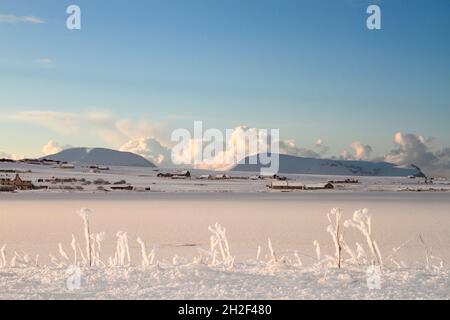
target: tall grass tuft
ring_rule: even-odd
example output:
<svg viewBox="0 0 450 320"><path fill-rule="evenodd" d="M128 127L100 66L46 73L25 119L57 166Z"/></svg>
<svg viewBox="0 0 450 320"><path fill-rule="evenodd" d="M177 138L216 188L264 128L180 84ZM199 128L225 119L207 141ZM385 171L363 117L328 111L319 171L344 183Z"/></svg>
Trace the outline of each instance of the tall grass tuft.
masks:
<svg viewBox="0 0 450 320"><path fill-rule="evenodd" d="M340 209L334 208L326 215L330 224L327 229L327 232L331 235L335 248L335 252L336 266L341 269L341 257L343 237L340 230L340 221L342 214Z"/></svg>
<svg viewBox="0 0 450 320"><path fill-rule="evenodd" d="M84 232L86 244L86 255L88 260L89 266L92 266L92 258L91 239L89 221L89 217L92 213L93 212L89 209L87 208L83 208L78 211L78 212L84 223Z"/></svg>
<svg viewBox="0 0 450 320"><path fill-rule="evenodd" d="M3 268L7 266L6 255L5 251L7 246L5 243L1 248L0 251L0 267L2 267Z"/></svg>
<svg viewBox="0 0 450 320"><path fill-rule="evenodd" d="M212 234L210 238L210 254L212 257L211 265L213 266L222 265L228 268L233 268L235 258L231 255L230 250L229 244L226 235L226 229L222 227L219 223L215 223L214 227L209 226L208 229Z"/></svg>
<svg viewBox="0 0 450 320"><path fill-rule="evenodd" d="M368 246L371 251L373 259L372 264L376 260L381 269L383 266L383 262L381 254L378 246L375 240L373 239L372 234L371 219L368 213L368 209L364 209L355 211L351 220L346 220L343 225L348 228L351 227L356 229L360 231L364 236L366 240Z"/></svg>

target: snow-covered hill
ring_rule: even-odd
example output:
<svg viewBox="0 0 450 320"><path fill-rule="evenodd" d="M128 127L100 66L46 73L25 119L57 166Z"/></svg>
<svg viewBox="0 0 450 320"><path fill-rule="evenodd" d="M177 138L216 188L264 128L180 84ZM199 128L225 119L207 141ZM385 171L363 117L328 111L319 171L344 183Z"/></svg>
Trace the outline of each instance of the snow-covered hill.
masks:
<svg viewBox="0 0 450 320"><path fill-rule="evenodd" d="M327 159L307 158L285 155L280 155L279 160L279 172L287 174L303 174L326 175L374 176L410 176L423 177L424 175L420 169L414 165L408 166L398 166L394 164L383 162L374 162L355 160L335 160ZM244 159L232 169L232 171L253 172L259 172L261 168L266 166L261 165L258 155L254 155Z"/></svg>
<svg viewBox="0 0 450 320"><path fill-rule="evenodd" d="M64 150L56 154L47 156L44 158L50 160L59 161L77 164L103 165L114 166L146 167L155 167L155 165L143 157L133 153L128 152L124 152L103 148L73 148Z"/></svg>

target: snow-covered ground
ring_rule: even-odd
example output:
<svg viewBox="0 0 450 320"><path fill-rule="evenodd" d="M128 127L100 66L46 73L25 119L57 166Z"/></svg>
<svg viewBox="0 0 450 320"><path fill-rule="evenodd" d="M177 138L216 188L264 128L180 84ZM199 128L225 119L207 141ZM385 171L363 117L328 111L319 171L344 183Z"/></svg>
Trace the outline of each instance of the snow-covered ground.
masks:
<svg viewBox="0 0 450 320"><path fill-rule="evenodd" d="M4 264L0 269L0 298L83 298L132 299L177 298L188 299L221 298L270 299L335 298L390 299L402 298L419 299L450 298L449 266L450 256L450 196L446 193L361 192L267 193L95 193L33 193L1 194L0 213L0 247L6 243ZM380 275L381 289L370 289L367 285L370 263L378 264L363 234L354 228L342 228L348 248L357 258L343 250L343 268L339 271L335 266L333 241L326 229L329 224L326 215L335 206L343 209L342 222L351 219L354 211L367 206L372 219L372 236L379 246L384 265ZM89 207L94 211L89 215L90 231L94 236L105 232L98 255L97 267L85 267L81 254L86 255L82 220L76 211L82 207ZM211 249L211 236L218 236L207 229L218 221L227 229L225 242L221 242L224 248L229 244L229 250L223 256L218 245ZM76 264L81 264L81 289L70 291L67 287L67 267ZM118 258L119 231L126 231L130 261L124 250L119 250L123 263ZM145 243L146 266L142 266L144 259L138 237ZM77 261L74 256L72 233L75 237ZM320 248L320 260L317 254L316 241Z"/></svg>
<svg viewBox="0 0 450 320"><path fill-rule="evenodd" d="M450 270L433 271L421 269L413 269L383 270L381 277L381 289L370 289L367 285L367 275L364 268L354 269L324 269L293 266L268 266L263 264L247 263L236 265L231 271L199 264L179 265L154 265L146 268L136 267L97 269L98 268L82 269L80 289L70 291L66 285L67 277L66 268L52 268L0 269L0 299L6 299L450 299Z"/></svg>
<svg viewBox="0 0 450 320"><path fill-rule="evenodd" d="M0 178L13 178L18 170L21 177L39 186L48 185L50 189L0 193L0 299L24 298L107 299L301 299L305 298L320 299L450 299L450 182L439 180L427 185L423 179L398 177L350 177L360 180L357 184L336 183L333 190L300 191L284 192L266 188L272 179L249 179L254 174L235 172L229 174L237 179L216 180L198 179L201 175L218 173L192 169L191 179L158 178L156 174L172 170L149 168L112 167L107 171L92 172L89 168L60 169L50 166L0 163ZM340 231L343 237L342 268L338 269L332 228L326 214L334 207L342 209ZM346 221L351 220L354 212L362 208L370 208L371 228L369 237ZM288 175L289 179L308 185L347 178L342 176ZM86 249L84 222L76 212L84 206L93 210L89 215L90 249ZM70 266L80 267L80 287L70 291L67 283L74 271ZM137 191L111 191L112 183L122 181L121 186L132 185ZM217 221L227 229L226 234L214 227ZM89 251L93 267L87 267ZM94 184L99 178L110 183ZM374 289L372 280L375 274L377 281ZM383 264L382 270L370 268Z"/></svg>
<svg viewBox="0 0 450 320"><path fill-rule="evenodd" d="M94 172L87 166L77 166L73 169L64 169L53 166L35 165L12 163L0 163L0 178L14 178L15 173L11 171L17 171L22 179L31 181L37 186L47 186L47 190L26 191L40 194L45 193L101 193L108 192L120 193L137 191L111 191L111 187L120 186L131 186L142 191L149 187L151 192L185 192L189 193L222 192L244 193L261 192L281 192L267 188L271 183L273 179L253 179L256 173L240 172L226 172L232 179L215 180L201 179L199 178L206 175L216 176L220 172L191 169L192 177L188 179L181 179L161 178L157 177L158 173L176 172L176 169L127 167L110 167L108 171L100 171ZM331 181L341 181L347 178L356 179L360 182L356 184L342 183L335 183L335 189L330 192L372 191L374 192L387 191L412 192L422 191L427 192L450 192L450 180L435 180L433 184L425 183L424 178L392 177L368 177L317 175L307 175L287 174L286 178L309 185ZM76 179L69 182L61 180L65 179Z"/></svg>

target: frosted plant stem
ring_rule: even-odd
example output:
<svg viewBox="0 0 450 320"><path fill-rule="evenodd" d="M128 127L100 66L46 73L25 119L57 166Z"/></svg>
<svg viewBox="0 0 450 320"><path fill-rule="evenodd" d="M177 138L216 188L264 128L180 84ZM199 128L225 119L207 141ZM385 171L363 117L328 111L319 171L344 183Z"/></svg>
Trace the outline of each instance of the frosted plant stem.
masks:
<svg viewBox="0 0 450 320"><path fill-rule="evenodd" d="M341 211L335 208L331 210L331 212L327 215L328 221L329 219L330 224L327 229L327 232L331 235L335 248L335 252L336 266L341 269L341 255L342 247L341 243L343 239L340 233L340 225ZM334 222L333 220L334 217Z"/></svg>
<svg viewBox="0 0 450 320"><path fill-rule="evenodd" d="M426 268L429 269L430 269L430 251L423 238L421 234L419 234L419 239L424 246L425 248L426 265Z"/></svg>
<svg viewBox="0 0 450 320"><path fill-rule="evenodd" d="M0 254L1 262L0 267L5 267L7 266L6 255L5 250L7 246L5 243L1 248L0 250Z"/></svg>
<svg viewBox="0 0 450 320"><path fill-rule="evenodd" d="M258 245L256 257L256 260L259 261L261 252L261 247L262 246Z"/></svg>
<svg viewBox="0 0 450 320"><path fill-rule="evenodd" d="M90 234L90 230L89 225L88 218L86 218L85 223L85 236L87 244L87 252L89 265L91 268L92 264L92 254L91 247Z"/></svg>
<svg viewBox="0 0 450 320"><path fill-rule="evenodd" d="M125 251L127 259L128 263L127 261L127 266L131 265L131 258L129 249L127 233L125 231L124 236Z"/></svg>
<svg viewBox="0 0 450 320"><path fill-rule="evenodd" d="M58 244L59 253L61 256L62 257L69 263L70 263L70 260L68 256L64 250L61 243Z"/></svg>
<svg viewBox="0 0 450 320"><path fill-rule="evenodd" d="M142 264L143 267L149 266L150 265L148 257L146 252L146 248L145 244L141 238L139 237L138 236L137 241L141 248Z"/></svg>
<svg viewBox="0 0 450 320"><path fill-rule="evenodd" d="M71 249L72 247L73 253L73 265L77 265L78 261L77 260L77 249L76 244L77 246L75 237L72 233Z"/></svg>
<svg viewBox="0 0 450 320"><path fill-rule="evenodd" d="M273 249L272 243L270 238L268 238L268 247L270 252L271 258L271 263L276 263L277 261L276 255Z"/></svg>
<svg viewBox="0 0 450 320"><path fill-rule="evenodd" d="M83 264L86 264L87 262L86 258L83 253L83 251L80 246L81 245L77 244L78 250L80 253L80 255L83 261Z"/></svg>
<svg viewBox="0 0 450 320"><path fill-rule="evenodd" d="M366 240L368 246L371 251L373 259L376 259L381 269L383 268L383 262L381 254L379 248L377 244L373 239L371 234L372 230L371 223L371 219L368 213L368 209L361 209L363 210L358 210L354 212L352 220L346 220L344 224L345 227L352 227L358 230L362 233Z"/></svg>
<svg viewBox="0 0 450 320"><path fill-rule="evenodd" d="M316 254L316 255L318 263L322 262L321 261L321 252L319 242L316 240L314 240L313 245L314 243Z"/></svg>
<svg viewBox="0 0 450 320"><path fill-rule="evenodd" d="M83 219L84 225L84 232L86 244L86 254L88 261L89 266L92 267L92 255L90 230L89 221L89 216L92 212L91 210L86 208L83 208L78 212L82 219Z"/></svg>

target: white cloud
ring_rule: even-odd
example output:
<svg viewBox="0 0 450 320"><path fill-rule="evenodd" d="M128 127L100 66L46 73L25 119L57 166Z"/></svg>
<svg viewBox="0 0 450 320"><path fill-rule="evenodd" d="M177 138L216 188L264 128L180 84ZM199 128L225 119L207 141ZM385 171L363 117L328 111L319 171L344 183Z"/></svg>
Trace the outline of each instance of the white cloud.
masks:
<svg viewBox="0 0 450 320"><path fill-rule="evenodd" d="M320 138L316 140L315 147L318 151L321 157L328 153L329 149L329 147L325 145L322 139Z"/></svg>
<svg viewBox="0 0 450 320"><path fill-rule="evenodd" d="M142 156L149 160L153 163L157 165L171 165L171 150L167 147L159 142L156 138L152 137L147 137L149 138L133 139L129 141L119 148L120 150L134 153Z"/></svg>
<svg viewBox="0 0 450 320"><path fill-rule="evenodd" d="M408 165L413 164L418 166L426 173L434 175L450 176L450 148L443 148L442 150L432 151L434 138L424 138L423 136L414 134L406 134L399 132L395 134L394 141L396 147L387 154L383 159L387 162L394 163L400 165Z"/></svg>
<svg viewBox="0 0 450 320"><path fill-rule="evenodd" d="M444 148L437 151L433 151L433 147L434 137L426 138L420 135L412 134L406 134L399 132L394 135L395 148L388 153L384 157L371 158L372 148L358 141L351 143L352 152L345 150L342 151L339 158L345 160L361 160L384 161L390 163L407 166L411 165L415 165L422 169L425 174L440 176L450 177L450 148Z"/></svg>
<svg viewBox="0 0 450 320"><path fill-rule="evenodd" d="M0 14L0 23L8 23L12 24L19 23L42 24L46 23L47 22L43 19L39 17L33 16L21 16L10 14Z"/></svg>
<svg viewBox="0 0 450 320"><path fill-rule="evenodd" d="M5 152L0 151L0 159L4 159L19 160L25 158L25 156L21 155L13 154Z"/></svg>
<svg viewBox="0 0 450 320"><path fill-rule="evenodd" d="M58 142L51 140L46 144L46 145L42 147L42 152L45 156L50 155L52 155L61 152L61 151L72 147L73 146L67 145L61 146Z"/></svg>
<svg viewBox="0 0 450 320"><path fill-rule="evenodd" d="M128 151L140 154L156 164L167 164L171 163L170 148L171 142L162 138L170 135L162 135L163 130L161 126L145 120L136 121L127 119L121 119L108 113L100 112L74 113L45 111L29 111L12 114L1 114L2 121L12 121L26 123L43 127L62 135L74 136L79 135L89 136L94 142L97 138L102 141L109 147ZM449 176L450 168L450 147L437 151L433 151L432 138L425 138L421 135L397 133L394 138L395 148L383 157L382 160L401 165L407 165L414 164L420 167L426 172L432 174ZM235 128L231 140L231 146L227 146L226 150L196 166L211 169L225 169L235 162L236 148L232 146L245 144L248 134L257 134L259 129L240 126ZM279 143L279 153L297 156L317 158L321 157L329 151L322 139L318 139L315 144L315 150L299 147L294 140L284 140ZM356 140L350 145L351 151L344 150L340 155L340 159L370 159L372 152L372 148ZM45 155L59 151L65 147L53 141L49 142L42 150ZM191 147L186 156L191 156L197 152L195 149L198 144L191 140ZM260 147L271 140L266 136L260 135ZM250 151L246 145L245 155L251 155ZM20 157L8 154L8 157L20 158Z"/></svg>
<svg viewBox="0 0 450 320"><path fill-rule="evenodd" d="M199 169L222 170L228 169L246 157L259 153L263 153L271 149L270 143L272 139L266 130L262 130L257 128L250 128L246 126L237 126L233 131L228 141L218 141L218 144L224 146L224 150L212 155L207 155L206 159L195 164L194 167ZM274 141L274 143L278 142L279 146L279 153L293 156L317 158L321 156L315 151L297 146L295 140L290 139L288 140L282 140ZM175 159L179 162L193 162L192 159L195 159L198 153L203 157L203 148L212 142L204 142L190 139L188 148L182 154L174 155ZM256 143L253 147L248 144L249 137L256 137Z"/></svg>
<svg viewBox="0 0 450 320"><path fill-rule="evenodd" d="M205 155L203 148L209 145L211 142L200 141L193 139L190 140L187 150L183 150L183 154L175 154L173 155L176 161L180 163L184 163L188 162L192 163L194 159L202 158L202 161L196 161L194 167L199 169L220 170L227 170L239 161L248 156L257 153L262 148L267 148L269 139L266 132L256 128L249 128L245 126L237 126L233 131L228 141L216 141L218 145L222 146L224 150L216 152L218 154ZM249 137L257 138L256 145L252 146L249 145Z"/></svg>
<svg viewBox="0 0 450 320"><path fill-rule="evenodd" d="M40 58L42 59L37 59L33 62L36 64L42 67L47 67L47 68L55 66L54 65L54 61L52 59L48 58Z"/></svg>
<svg viewBox="0 0 450 320"><path fill-rule="evenodd" d="M46 111L27 111L25 112L19 112L11 115L7 114L2 117L10 121L22 122L43 127L53 131L59 134L70 136L77 135L88 135L102 140L111 147L118 148L131 139L139 139L143 137L154 136L160 136L161 129L160 126L145 120L135 121L124 119L120 119L108 113L100 112L75 113Z"/></svg>
<svg viewBox="0 0 450 320"><path fill-rule="evenodd" d="M346 150L342 150L344 151L341 151L339 158L342 160L349 160L353 159L353 156Z"/></svg>
<svg viewBox="0 0 450 320"><path fill-rule="evenodd" d="M437 159L435 163L436 168L434 171L435 174L440 175L446 176L450 176L450 148L445 148L435 153L435 155Z"/></svg>
<svg viewBox="0 0 450 320"><path fill-rule="evenodd" d="M92 140L100 139L109 147L138 154L148 159L158 165L172 165L171 147L174 143L163 138L161 126L145 120L136 121L127 119L120 119L108 113L100 112L76 113L45 111L27 111L2 116L10 121L22 122L43 127L62 135L73 137L75 135L92 137ZM225 169L243 159L235 159L242 155L247 156L252 154L247 142L248 135L256 135L259 139L258 144L260 148L258 151L270 149L268 145L270 138L260 132L260 129L243 126L237 126L233 132L229 145L220 153L213 155L195 166L199 168L210 169ZM320 153L304 148L298 147L294 140L279 141L279 152L285 154L306 157L320 157ZM56 153L66 148L53 141L49 141L41 150L46 155ZM174 155L178 160L184 157L193 158L197 151L198 144L193 139L185 155ZM224 146L226 142L221 142Z"/></svg>
<svg viewBox="0 0 450 320"><path fill-rule="evenodd" d="M314 151L309 149L296 146L296 144L295 140L291 139L288 140L280 141L280 153L295 156L302 157L315 158L319 158L320 156L321 155Z"/></svg>
<svg viewBox="0 0 450 320"><path fill-rule="evenodd" d="M347 150L343 150L340 155L340 159L345 160L369 160L370 157L373 150L371 146L367 145L365 145L359 141L355 141L350 144L350 148L352 149L352 153Z"/></svg>
<svg viewBox="0 0 450 320"><path fill-rule="evenodd" d="M0 65L17 66L27 67L31 67L36 68L36 67L47 68L51 68L55 66L55 61L50 58L27 59L1 59L0 57Z"/></svg>
<svg viewBox="0 0 450 320"><path fill-rule="evenodd" d="M426 140L423 136L412 134L404 134L400 132L395 134L394 141L397 147L394 149L385 156L385 161L393 163L402 165L407 164L414 164L419 166L428 165L436 161L437 159L435 155L429 150L431 139Z"/></svg>
<svg viewBox="0 0 450 320"><path fill-rule="evenodd" d="M231 133L227 141L218 140L210 141L203 141L194 139L188 140L188 146L179 154L172 154L177 163L194 163L193 167L200 169L219 170L226 170L230 168L238 162L246 157L262 151L264 152L270 149L270 143L271 139L267 131L256 128L249 128L246 126L237 126ZM214 144L220 145L220 150L205 149ZM255 144L250 145L250 137ZM221 131L216 133L222 135ZM217 150L217 154L212 152ZM210 151L212 154L206 154ZM203 159L199 160L193 161L196 159Z"/></svg>
<svg viewBox="0 0 450 320"><path fill-rule="evenodd" d="M0 151L0 158L3 158L1 159L5 158L10 159L10 154L8 154L4 152Z"/></svg>
<svg viewBox="0 0 450 320"><path fill-rule="evenodd" d="M362 144L361 142L357 141L354 142L350 144L351 147L354 151L356 159L359 160L367 160L370 156L373 150L371 146Z"/></svg>
<svg viewBox="0 0 450 320"><path fill-rule="evenodd" d="M59 133L66 134L72 134L78 132L82 129L84 122L92 122L88 115L77 114L60 112L44 111L27 111L25 112L20 112L12 115L6 116L9 119L14 121L23 122L44 127Z"/></svg>

